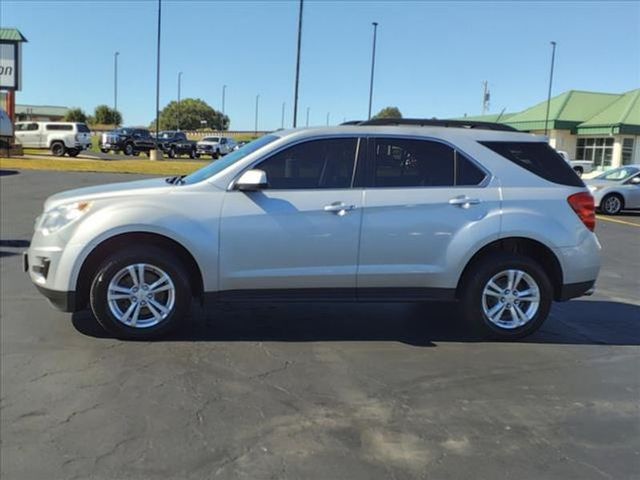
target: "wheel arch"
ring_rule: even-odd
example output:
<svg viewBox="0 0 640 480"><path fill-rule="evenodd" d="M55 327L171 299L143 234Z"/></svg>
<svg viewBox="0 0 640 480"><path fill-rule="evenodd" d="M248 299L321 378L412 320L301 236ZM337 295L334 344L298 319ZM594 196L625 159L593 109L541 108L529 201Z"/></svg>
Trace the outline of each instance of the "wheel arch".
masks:
<svg viewBox="0 0 640 480"><path fill-rule="evenodd" d="M456 298L460 298L463 285L467 274L472 270L473 266L488 255L497 252L505 252L524 255L538 262L547 274L552 285L554 299L560 299L563 282L563 274L561 265L559 260L555 254L550 248L539 241L524 237L509 237L494 241L485 245L478 250L474 254L467 263L459 279L456 289Z"/></svg>
<svg viewBox="0 0 640 480"><path fill-rule="evenodd" d="M164 235L148 232L126 232L107 238L95 246L84 260L80 268L76 282L76 292L78 307L82 308L87 305L92 281L92 277L102 260L115 251L127 245L136 244L153 245L170 251L178 256L186 269L194 297L202 299L204 288L202 272L197 262L189 250L180 243Z"/></svg>

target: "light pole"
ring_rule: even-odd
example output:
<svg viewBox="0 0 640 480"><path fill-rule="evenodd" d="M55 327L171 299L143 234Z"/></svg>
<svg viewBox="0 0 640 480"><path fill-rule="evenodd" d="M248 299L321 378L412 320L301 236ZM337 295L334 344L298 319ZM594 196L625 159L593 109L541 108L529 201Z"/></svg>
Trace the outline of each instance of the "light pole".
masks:
<svg viewBox="0 0 640 480"><path fill-rule="evenodd" d="M180 131L180 117L181 97L181 78L183 74L181 70L178 74L178 79L177 100L177 130Z"/></svg>
<svg viewBox="0 0 640 480"><path fill-rule="evenodd" d="M117 128L118 124L117 119L117 98L118 92L117 88L118 72L118 59L119 53L117 50L114 54L114 124Z"/></svg>
<svg viewBox="0 0 640 480"><path fill-rule="evenodd" d="M330 120L330 112L328 112L326 118L326 126L329 126Z"/></svg>
<svg viewBox="0 0 640 480"><path fill-rule="evenodd" d="M293 121L293 128L297 128L298 93L299 89L300 60L301 48L301 34L302 30L303 8L303 0L300 0L299 9L298 29L297 46L296 69L295 81L294 98Z"/></svg>
<svg viewBox="0 0 640 480"><path fill-rule="evenodd" d="M159 136L159 108L160 86L160 56L161 34L161 1L163 0L158 0L157 30L157 54L156 89L156 140ZM158 159L160 158L160 154L158 149L156 147L155 153Z"/></svg>
<svg viewBox="0 0 640 480"><path fill-rule="evenodd" d="M309 127L309 119L310 111L310 107L307 107L306 112L306 127Z"/></svg>
<svg viewBox="0 0 640 480"><path fill-rule="evenodd" d="M225 106L225 96L227 85L223 85L222 90L222 120L221 124L222 126L221 130L224 131L224 126Z"/></svg>
<svg viewBox="0 0 640 480"><path fill-rule="evenodd" d="M376 48L377 30L378 22L372 22L373 28L373 44L372 53L371 74L370 83L369 102L368 115L368 119L371 119L372 102L373 94L374 74L375 64Z"/></svg>
<svg viewBox="0 0 640 480"><path fill-rule="evenodd" d="M255 118L254 131L257 136L258 128L258 116L259 102L260 94L256 95L255 112Z"/></svg>
<svg viewBox="0 0 640 480"><path fill-rule="evenodd" d="M546 109L544 135L546 136L548 133L548 121L549 115L551 94L552 88L553 77L555 57L556 43L555 41L551 41L552 49L552 54L549 83L548 94Z"/></svg>
<svg viewBox="0 0 640 480"><path fill-rule="evenodd" d="M286 102L284 102L282 103L281 120L281 129L285 128L284 127L285 113Z"/></svg>

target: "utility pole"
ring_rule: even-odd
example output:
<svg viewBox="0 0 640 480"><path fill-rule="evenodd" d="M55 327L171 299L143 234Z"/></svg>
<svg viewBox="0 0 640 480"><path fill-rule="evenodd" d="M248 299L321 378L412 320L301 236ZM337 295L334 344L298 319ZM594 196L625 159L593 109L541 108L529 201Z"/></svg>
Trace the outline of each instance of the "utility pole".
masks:
<svg viewBox="0 0 640 480"><path fill-rule="evenodd" d="M260 96L259 93L256 97L255 110L255 125L254 131L257 136L258 128L258 118L259 100Z"/></svg>
<svg viewBox="0 0 640 480"><path fill-rule="evenodd" d="M161 1L163 0L158 0L157 30L157 54L156 89L156 140L159 135L159 108L160 86L160 57L161 35ZM156 147L156 152L158 155L159 149L158 151Z"/></svg>
<svg viewBox="0 0 640 480"><path fill-rule="evenodd" d="M484 115L488 112L490 103L490 94L488 84L489 83L485 80L483 83L483 95L482 114Z"/></svg>
<svg viewBox="0 0 640 480"><path fill-rule="evenodd" d="M286 102L284 102L282 103L281 120L281 129L285 128L284 127L285 113Z"/></svg>
<svg viewBox="0 0 640 480"><path fill-rule="evenodd" d="M225 96L227 85L223 85L222 90L222 126L221 130L224 131L224 127L225 107Z"/></svg>
<svg viewBox="0 0 640 480"><path fill-rule="evenodd" d="M550 102L552 89L553 76L555 59L556 43L555 41L551 41L552 49L552 53L550 73L547 102L546 108L545 123L544 135L547 136L548 134L548 122L550 106Z"/></svg>
<svg viewBox="0 0 640 480"><path fill-rule="evenodd" d="M373 41L372 56L371 71L370 86L369 99L368 118L370 121L371 117L373 92L374 76L375 64L376 48L377 30L378 22L372 22L374 32L373 33Z"/></svg>
<svg viewBox="0 0 640 480"><path fill-rule="evenodd" d="M177 101L177 130L180 131L180 119L181 97L181 78L183 74L184 73L180 71L178 74L178 80Z"/></svg>
<svg viewBox="0 0 640 480"><path fill-rule="evenodd" d="M309 127L309 121L310 107L307 107L306 112L306 127Z"/></svg>
<svg viewBox="0 0 640 480"><path fill-rule="evenodd" d="M330 120L330 112L328 112L326 118L326 126L329 126Z"/></svg>
<svg viewBox="0 0 640 480"><path fill-rule="evenodd" d="M117 115L117 101L118 91L117 87L118 81L118 59L119 53L117 50L114 54L114 124L116 128L118 126Z"/></svg>
<svg viewBox="0 0 640 480"><path fill-rule="evenodd" d="M297 128L298 93L299 89L300 60L301 48L302 20L303 18L303 1L305 0L300 0L299 7L298 29L297 46L296 69L295 79L294 98L293 121L293 128Z"/></svg>

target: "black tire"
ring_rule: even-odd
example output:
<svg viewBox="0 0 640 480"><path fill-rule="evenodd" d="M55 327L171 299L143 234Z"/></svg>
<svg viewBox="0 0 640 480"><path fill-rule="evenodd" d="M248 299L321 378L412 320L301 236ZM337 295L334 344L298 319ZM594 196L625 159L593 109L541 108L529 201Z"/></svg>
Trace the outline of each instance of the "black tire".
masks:
<svg viewBox="0 0 640 480"><path fill-rule="evenodd" d="M56 141L51 144L51 154L57 157L60 157L64 156L66 149L64 143Z"/></svg>
<svg viewBox="0 0 640 480"><path fill-rule="evenodd" d="M553 289L547 274L541 266L529 257L502 252L498 252L487 256L472 265L461 283L459 294L461 312L467 324L471 328L473 333L485 338L490 338L502 340L512 340L525 337L538 330L547 318L553 299ZM510 328L504 328L491 321L484 310L483 292L490 280L501 273L512 269L518 270L527 274L537 285L539 293L539 302L537 308L530 319L520 327ZM502 302L502 306L511 305L503 298L499 298L495 303ZM526 309L532 304L523 300L521 304ZM503 310L503 317L511 314L511 309ZM521 302L517 299L514 303Z"/></svg>
<svg viewBox="0 0 640 480"><path fill-rule="evenodd" d="M191 150L190 153L190 157L191 159L195 159L199 157L199 156L196 151L197 150Z"/></svg>
<svg viewBox="0 0 640 480"><path fill-rule="evenodd" d="M109 152L109 150L107 149L101 148L100 151L104 154L110 153Z"/></svg>
<svg viewBox="0 0 640 480"><path fill-rule="evenodd" d="M134 153L134 147L132 143L126 143L123 151L124 155L129 156L133 155Z"/></svg>
<svg viewBox="0 0 640 480"><path fill-rule="evenodd" d="M79 155L80 151L81 150L75 149L69 149L68 148L67 153L70 157L76 157Z"/></svg>
<svg viewBox="0 0 640 480"><path fill-rule="evenodd" d="M600 204L600 208L601 212L607 215L615 215L619 214L624 207L624 201L623 197L618 194L612 193L614 194L609 194L602 198Z"/></svg>
<svg viewBox="0 0 640 480"><path fill-rule="evenodd" d="M145 340L157 338L167 334L185 322L189 315L192 301L192 292L185 268L179 258L175 256L168 250L153 246L134 246L117 252L106 258L98 268L93 278L90 294L90 306L99 324L106 330L118 338L126 339ZM145 327L137 327L126 325L115 316L107 299L107 290L112 279L128 266L141 263L145 263L161 270L170 278L174 286L174 299L172 307L166 317L157 324ZM149 307L141 307L144 303L144 299L140 300L140 311L141 322L144 315L153 315ZM124 299L121 311L132 305L131 301ZM153 281L155 277L151 277L148 281Z"/></svg>
<svg viewBox="0 0 640 480"><path fill-rule="evenodd" d="M214 158L217 159L221 157L221 154L219 148L217 151L216 149L215 156Z"/></svg>
<svg viewBox="0 0 640 480"><path fill-rule="evenodd" d="M574 167L574 170L579 177L582 177L583 173L583 168L581 167Z"/></svg>
<svg viewBox="0 0 640 480"><path fill-rule="evenodd" d="M176 157L176 151L174 147L171 147L168 152L168 153L169 158L173 158L172 159Z"/></svg>

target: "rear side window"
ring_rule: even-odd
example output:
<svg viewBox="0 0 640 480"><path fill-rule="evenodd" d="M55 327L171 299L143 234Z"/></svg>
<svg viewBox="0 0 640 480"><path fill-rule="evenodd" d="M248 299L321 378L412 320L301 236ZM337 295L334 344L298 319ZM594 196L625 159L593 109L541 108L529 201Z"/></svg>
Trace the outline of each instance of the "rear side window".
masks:
<svg viewBox="0 0 640 480"><path fill-rule="evenodd" d="M72 131L73 129L73 125L69 124L47 124L46 126L46 130L51 131Z"/></svg>
<svg viewBox="0 0 640 480"><path fill-rule="evenodd" d="M559 184L578 187L584 187L584 184L565 160L551 147L547 143L539 142L480 142L481 144L521 167L548 181Z"/></svg>
<svg viewBox="0 0 640 480"><path fill-rule="evenodd" d="M81 133L90 133L90 129L84 124L76 124L77 128L77 131Z"/></svg>

